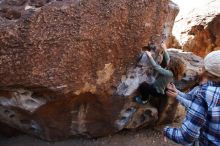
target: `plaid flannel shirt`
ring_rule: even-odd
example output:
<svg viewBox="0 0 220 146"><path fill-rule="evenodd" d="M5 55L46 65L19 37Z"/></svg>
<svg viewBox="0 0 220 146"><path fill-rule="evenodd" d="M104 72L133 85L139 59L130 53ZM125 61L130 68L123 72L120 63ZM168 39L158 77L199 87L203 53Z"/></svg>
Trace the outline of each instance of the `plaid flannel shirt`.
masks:
<svg viewBox="0 0 220 146"><path fill-rule="evenodd" d="M174 128L166 127L164 130L164 134L170 139L176 142L176 143L185 144L183 145L192 143L196 140L198 139L200 145L209 146L216 145L220 146L220 84L215 84L211 82L207 82L209 83L201 85L198 89L197 89L193 92L187 96L187 100L183 100L182 104L185 106L186 104L187 112L186 117L183 122L181 127L179 128Z"/></svg>
<svg viewBox="0 0 220 146"><path fill-rule="evenodd" d="M176 98L180 103L182 105L186 108L189 108L192 102L192 100L197 93L199 88L199 86L196 86L196 87L192 89L192 90L187 93L186 93L179 91L178 90L178 94Z"/></svg>
<svg viewBox="0 0 220 146"><path fill-rule="evenodd" d="M190 104L191 106L192 100L198 92L200 88L201 87L205 84L201 84L201 85L195 87L187 93L182 92L178 90L178 94L176 98L180 103L182 105L186 108L189 108ZM209 81L206 83L205 83L206 85L213 86L213 82Z"/></svg>

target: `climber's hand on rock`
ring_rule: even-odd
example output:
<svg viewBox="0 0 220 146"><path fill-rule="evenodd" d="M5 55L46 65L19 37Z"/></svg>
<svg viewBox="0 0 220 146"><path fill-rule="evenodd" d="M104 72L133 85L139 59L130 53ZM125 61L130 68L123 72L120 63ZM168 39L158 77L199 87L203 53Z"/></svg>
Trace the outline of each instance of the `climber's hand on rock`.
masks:
<svg viewBox="0 0 220 146"><path fill-rule="evenodd" d="M165 51L167 48L167 47L164 41L163 43L162 41L161 46Z"/></svg>
<svg viewBox="0 0 220 146"><path fill-rule="evenodd" d="M152 57L152 55L150 51L146 51L146 54L150 57Z"/></svg>

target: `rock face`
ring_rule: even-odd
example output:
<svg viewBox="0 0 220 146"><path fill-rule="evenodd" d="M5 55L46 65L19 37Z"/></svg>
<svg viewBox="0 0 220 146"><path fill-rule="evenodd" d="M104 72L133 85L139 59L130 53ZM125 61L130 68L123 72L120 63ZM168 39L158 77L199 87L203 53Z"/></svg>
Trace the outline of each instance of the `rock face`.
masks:
<svg viewBox="0 0 220 146"><path fill-rule="evenodd" d="M167 43L166 44L168 48L174 48L181 49L182 47L178 41L177 40L175 36L171 35L170 35L167 40Z"/></svg>
<svg viewBox="0 0 220 146"><path fill-rule="evenodd" d="M144 81L151 82L154 77L151 68L148 64L142 65L137 65L137 59L142 47L149 42L153 42L158 45L171 31L174 19L178 11L176 5L167 0L157 0L153 1L143 0L119 0L115 1L97 0L65 0L61 1L49 0L1 0L0 7L0 91L0 122L25 133L31 134L43 139L52 141L59 140L73 136L98 137L114 133L125 128L135 128L143 126L153 125L158 119L158 112L157 108L149 104L141 106L132 101L139 84ZM147 57L142 56L139 63L143 61ZM159 55L155 52L155 56Z"/></svg>
<svg viewBox="0 0 220 146"><path fill-rule="evenodd" d="M220 27L219 29L220 21L220 3L218 0L214 0L201 8L195 9L190 12L187 16L182 18L175 23L175 28L174 30L176 31L175 35L185 51L191 51L198 55L203 57L210 52L214 50L220 50Z"/></svg>

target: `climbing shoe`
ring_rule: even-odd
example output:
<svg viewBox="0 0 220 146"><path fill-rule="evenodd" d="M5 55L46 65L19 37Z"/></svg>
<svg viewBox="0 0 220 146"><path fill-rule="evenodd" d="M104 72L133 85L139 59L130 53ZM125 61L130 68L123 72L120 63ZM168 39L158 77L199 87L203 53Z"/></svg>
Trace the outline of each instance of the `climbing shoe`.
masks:
<svg viewBox="0 0 220 146"><path fill-rule="evenodd" d="M135 102L136 102L143 105L144 104L146 104L150 101L148 100L142 100L140 96L135 96Z"/></svg>

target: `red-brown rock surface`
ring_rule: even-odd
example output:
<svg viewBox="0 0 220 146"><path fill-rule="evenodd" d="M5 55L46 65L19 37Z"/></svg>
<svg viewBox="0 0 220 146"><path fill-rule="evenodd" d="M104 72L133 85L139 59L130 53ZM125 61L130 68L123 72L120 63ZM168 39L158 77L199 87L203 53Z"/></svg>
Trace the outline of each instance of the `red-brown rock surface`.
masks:
<svg viewBox="0 0 220 146"><path fill-rule="evenodd" d="M172 48L181 49L182 47L178 41L177 40L175 36L171 35L170 35L167 40L167 43L166 44L168 48Z"/></svg>
<svg viewBox="0 0 220 146"><path fill-rule="evenodd" d="M65 0L61 1L27 0L2 0L0 4L0 87L0 122L8 125L19 130L47 140L58 140L78 135L90 137L96 137L111 134L125 128L135 128L154 124L158 117L158 113L156 108L149 105L141 106L131 101L139 84L145 80L150 81L150 68L136 66L136 59L143 46L150 41L154 41L158 45L172 29L173 22L178 10L175 4L167 0L157 0L153 1L143 0L119 0L115 1L97 0Z"/></svg>
<svg viewBox="0 0 220 146"><path fill-rule="evenodd" d="M219 50L220 44L220 1L218 0L214 0L209 3L203 7L194 9L188 14L182 18L178 20L175 24L175 34L177 38L177 39L183 47L183 50L187 51L191 51L198 55L203 57L210 52L214 50Z"/></svg>

